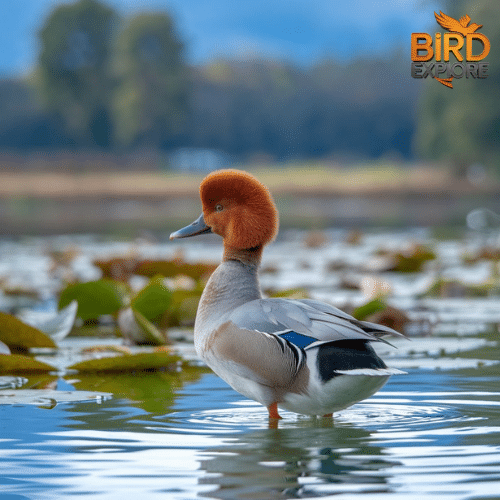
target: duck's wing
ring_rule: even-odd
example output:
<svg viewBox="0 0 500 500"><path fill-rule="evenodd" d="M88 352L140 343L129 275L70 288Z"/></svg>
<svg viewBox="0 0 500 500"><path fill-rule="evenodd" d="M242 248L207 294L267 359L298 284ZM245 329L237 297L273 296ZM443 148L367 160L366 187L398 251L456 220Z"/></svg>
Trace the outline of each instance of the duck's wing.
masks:
<svg viewBox="0 0 500 500"><path fill-rule="evenodd" d="M306 351L317 348L318 369L321 379L327 381L337 374L392 375L367 342L379 340L382 334L402 335L387 327L357 320L335 307L313 300L259 299L244 304L233 310L213 334L210 346L227 367L229 362L231 373L270 388L282 388L294 392L301 392L307 382L307 370L302 369L306 364ZM234 383L229 372L222 369L217 373L245 395L245 388Z"/></svg>
<svg viewBox="0 0 500 500"><path fill-rule="evenodd" d="M381 336L388 335L403 336L398 332L385 326L357 320L343 311L327 304L318 301L306 299L302 300L276 299L259 299L247 303L232 311L228 318L233 323L239 327L264 333L277 335L304 349L309 349L325 343L341 340L363 340L372 341L381 340Z"/></svg>

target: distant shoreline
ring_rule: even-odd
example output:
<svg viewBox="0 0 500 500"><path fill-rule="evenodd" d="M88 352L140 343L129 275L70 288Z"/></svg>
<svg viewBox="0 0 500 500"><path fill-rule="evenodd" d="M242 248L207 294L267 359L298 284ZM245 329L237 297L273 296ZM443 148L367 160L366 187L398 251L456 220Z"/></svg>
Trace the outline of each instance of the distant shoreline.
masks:
<svg viewBox="0 0 500 500"><path fill-rule="evenodd" d="M465 227L465 218L468 212L479 207L485 207L500 214L500 188L496 180L475 185L465 179L457 179L444 169L392 167L338 168L332 169L313 166L309 168L289 168L249 169L273 192L280 214L282 227L308 228L385 226L390 227L423 226L450 226ZM145 230L166 234L181 224L188 223L200 213L198 189L203 174L181 174L154 172L108 171L102 173L16 172L0 172L0 236L19 236L27 234L97 233L121 234L133 237Z"/></svg>

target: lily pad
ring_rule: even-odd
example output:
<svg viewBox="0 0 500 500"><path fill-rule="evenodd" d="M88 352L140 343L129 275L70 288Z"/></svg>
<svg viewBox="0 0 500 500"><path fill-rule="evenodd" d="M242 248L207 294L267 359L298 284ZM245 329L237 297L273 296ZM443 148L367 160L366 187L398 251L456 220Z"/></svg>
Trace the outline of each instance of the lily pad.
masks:
<svg viewBox="0 0 500 500"><path fill-rule="evenodd" d="M135 271L137 274L150 277L160 274L166 277L173 277L181 274L186 275L196 280L203 278L208 278L212 272L216 269L217 264L213 264L204 262L188 263L176 259L172 260L144 260L139 263Z"/></svg>
<svg viewBox="0 0 500 500"><path fill-rule="evenodd" d="M84 320L96 318L102 315L116 313L119 309L125 305L127 293L126 287L121 283L108 279L102 279L96 281L74 284L67 286L61 293L59 304L59 309L66 307L75 299L78 303L78 307L77 316Z"/></svg>
<svg viewBox="0 0 500 500"><path fill-rule="evenodd" d="M411 249L405 252L395 254L394 257L396 264L395 271L406 273L407 272L416 272L421 271L424 263L429 260L433 260L436 258L436 254L428 248L422 245L414 245Z"/></svg>
<svg viewBox="0 0 500 500"><path fill-rule="evenodd" d="M0 355L0 374L7 374L11 375L16 374L39 373L43 372L45 373L58 370L55 367L43 362L37 360L31 357L21 355L13 354L11 355Z"/></svg>
<svg viewBox="0 0 500 500"><path fill-rule="evenodd" d="M12 315L0 312L0 340L15 351L25 351L31 348L56 348L57 346L51 338L38 329L28 325Z"/></svg>
<svg viewBox="0 0 500 500"><path fill-rule="evenodd" d="M172 301L172 293L165 284L163 276L156 276L133 298L131 305L135 311L140 313L145 318L150 321L165 312L169 307Z"/></svg>
<svg viewBox="0 0 500 500"><path fill-rule="evenodd" d="M385 310L387 308L387 304L383 301L379 299L375 299L370 301L355 309L351 313L353 317L360 321L365 320L369 316L377 312Z"/></svg>
<svg viewBox="0 0 500 500"><path fill-rule="evenodd" d="M112 394L109 393L89 391L64 391L37 389L20 389L18 390L0 390L0 404L31 405L40 406L46 408L52 408L59 403L73 402L94 401L99 402L111 398Z"/></svg>
<svg viewBox="0 0 500 500"><path fill-rule="evenodd" d="M88 360L74 364L67 369L76 370L80 372L121 372L162 370L167 371L176 371L181 359L179 356L160 351L160 352L134 354L130 355L125 355Z"/></svg>

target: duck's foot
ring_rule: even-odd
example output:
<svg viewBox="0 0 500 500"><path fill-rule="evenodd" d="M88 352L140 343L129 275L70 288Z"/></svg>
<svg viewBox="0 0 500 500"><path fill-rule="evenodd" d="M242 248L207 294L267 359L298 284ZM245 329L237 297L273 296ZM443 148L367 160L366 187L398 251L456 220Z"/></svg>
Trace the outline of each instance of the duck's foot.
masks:
<svg viewBox="0 0 500 500"><path fill-rule="evenodd" d="M279 415L278 410L277 403L275 402L273 403L267 407L269 414L269 419L273 419L275 420L283 418Z"/></svg>

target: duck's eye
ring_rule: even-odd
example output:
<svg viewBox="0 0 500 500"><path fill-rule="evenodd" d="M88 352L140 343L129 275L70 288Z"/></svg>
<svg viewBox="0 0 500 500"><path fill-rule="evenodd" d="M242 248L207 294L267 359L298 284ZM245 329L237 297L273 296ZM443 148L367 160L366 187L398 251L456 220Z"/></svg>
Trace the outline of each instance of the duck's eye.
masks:
<svg viewBox="0 0 500 500"><path fill-rule="evenodd" d="M220 212L222 211L224 207L220 204L216 204L218 205L215 205L214 210L216 212Z"/></svg>

